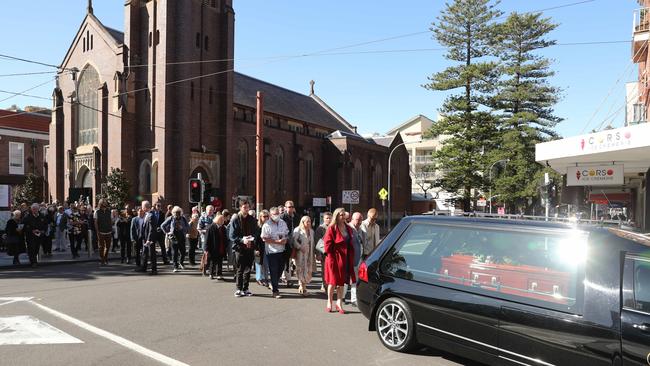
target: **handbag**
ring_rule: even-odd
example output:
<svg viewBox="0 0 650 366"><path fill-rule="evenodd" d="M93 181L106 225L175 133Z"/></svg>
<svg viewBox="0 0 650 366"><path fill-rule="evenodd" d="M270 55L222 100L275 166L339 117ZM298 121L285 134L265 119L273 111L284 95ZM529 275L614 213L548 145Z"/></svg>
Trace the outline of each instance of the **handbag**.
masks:
<svg viewBox="0 0 650 366"><path fill-rule="evenodd" d="M321 237L317 243L315 247L315 250L321 254L325 254L324 241Z"/></svg>

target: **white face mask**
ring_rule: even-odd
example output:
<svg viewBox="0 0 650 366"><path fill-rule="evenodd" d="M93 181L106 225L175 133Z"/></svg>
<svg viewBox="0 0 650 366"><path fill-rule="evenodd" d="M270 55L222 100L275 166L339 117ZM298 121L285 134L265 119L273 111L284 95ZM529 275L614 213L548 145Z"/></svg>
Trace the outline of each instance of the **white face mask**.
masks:
<svg viewBox="0 0 650 366"><path fill-rule="evenodd" d="M271 217L272 221L277 223L280 219L280 216L278 215L272 215Z"/></svg>

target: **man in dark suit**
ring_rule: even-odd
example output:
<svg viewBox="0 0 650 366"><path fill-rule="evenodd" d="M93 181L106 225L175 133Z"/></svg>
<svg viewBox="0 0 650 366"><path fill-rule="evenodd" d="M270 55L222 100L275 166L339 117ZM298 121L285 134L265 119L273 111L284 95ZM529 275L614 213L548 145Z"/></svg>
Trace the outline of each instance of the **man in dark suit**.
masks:
<svg viewBox="0 0 650 366"><path fill-rule="evenodd" d="M38 254L47 230L47 218L39 212L40 207L37 203L33 203L30 210L23 218L22 223L28 250L27 250L31 266L36 268L38 260Z"/></svg>
<svg viewBox="0 0 650 366"><path fill-rule="evenodd" d="M145 214L144 221L140 234L140 240L143 245L143 249L142 266L140 271L145 272L147 271L148 262L150 261L152 270L151 274L153 275L157 274L156 241L157 243L159 222L160 215L157 215L155 210L151 210L151 205L149 201L142 201L141 208Z"/></svg>
<svg viewBox="0 0 650 366"><path fill-rule="evenodd" d="M154 218L155 226L155 235L156 239L155 242L160 246L161 250L162 259L164 264L170 264L165 245L165 236L162 231L161 226L165 219L165 214L162 210L162 204L159 200L150 211Z"/></svg>

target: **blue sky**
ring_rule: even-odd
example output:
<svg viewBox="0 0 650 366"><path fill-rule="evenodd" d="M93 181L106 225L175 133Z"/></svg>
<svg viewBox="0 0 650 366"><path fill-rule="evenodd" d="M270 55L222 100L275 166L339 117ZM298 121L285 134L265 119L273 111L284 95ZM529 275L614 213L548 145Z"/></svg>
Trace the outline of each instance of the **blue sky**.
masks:
<svg viewBox="0 0 650 366"><path fill-rule="evenodd" d="M274 56L299 55L427 30L445 4L442 0L410 0L406 1L370 0L343 1L235 0L236 22L236 70L299 92L308 93L310 80L316 80L315 92L363 133L383 132L417 114L422 114L435 118L446 93L425 90L421 86L430 74L444 69L448 64L442 51L395 52L377 53L373 51L437 48L441 47L426 33L335 51L336 55L318 55L285 59L273 62L263 59ZM630 43L556 46L544 51L544 55L555 60L553 67L557 74L550 82L564 89L563 98L556 108L557 115L566 119L556 128L563 136L573 136L597 127L610 114L616 115L612 126L621 126L624 120L625 82L637 80L636 66L631 64ZM0 31L3 36L0 53L55 64L60 63L85 14L87 0L70 0L60 1L39 0L7 3ZM551 36L560 43L630 40L632 35L632 15L638 4L632 0L596 0L590 2L543 12L561 25ZM53 87L53 74L0 78L0 90L20 92L42 83L46 84L27 93L49 97ZM123 30L123 0L94 0L95 15L105 24ZM503 0L499 6L504 12L538 10L574 3L581 0L547 0L541 1ZM47 67L0 59L0 74L52 71ZM50 106L48 101L25 97L15 97L1 102L0 108L7 108L12 104ZM0 100L11 96L0 92Z"/></svg>

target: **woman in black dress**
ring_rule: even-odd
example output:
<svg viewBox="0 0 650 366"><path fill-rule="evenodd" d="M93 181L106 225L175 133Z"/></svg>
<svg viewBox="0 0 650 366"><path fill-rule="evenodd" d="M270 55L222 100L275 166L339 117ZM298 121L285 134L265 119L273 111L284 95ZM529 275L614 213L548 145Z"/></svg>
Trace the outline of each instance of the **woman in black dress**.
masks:
<svg viewBox="0 0 650 366"><path fill-rule="evenodd" d="M5 232L6 232L6 237L5 242L7 245L7 254L14 257L13 262L14 265L20 265L19 256L20 254L25 252L25 244L20 223L21 219L21 210L17 210L12 213L12 217L7 221Z"/></svg>

